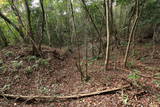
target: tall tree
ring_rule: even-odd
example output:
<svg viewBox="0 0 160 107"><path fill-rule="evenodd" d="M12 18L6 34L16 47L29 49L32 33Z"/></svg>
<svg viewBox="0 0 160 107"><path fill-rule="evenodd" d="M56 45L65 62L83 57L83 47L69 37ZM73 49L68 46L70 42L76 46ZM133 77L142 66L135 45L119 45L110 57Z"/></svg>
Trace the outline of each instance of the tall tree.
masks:
<svg viewBox="0 0 160 107"><path fill-rule="evenodd" d="M31 41L32 45L32 53L33 55L42 56L41 50L39 50L39 49L35 41L35 40L32 28L31 19L31 13L29 5L28 0L23 0L25 1L25 5L27 16L28 30L28 35Z"/></svg>
<svg viewBox="0 0 160 107"><path fill-rule="evenodd" d="M128 61L128 56L129 52L132 39L133 36L136 29L136 28L140 14L140 6L139 8L140 4L139 6L139 0L136 0L135 3L135 11L136 9L135 18L133 24L131 27L131 30L129 34L127 47L126 50L124 60L124 65L126 68L127 59Z"/></svg>
<svg viewBox="0 0 160 107"><path fill-rule="evenodd" d="M72 29L72 30L71 42L72 46L75 41L76 35L76 27L75 23L74 10L72 0L69 0L70 2L71 15Z"/></svg>
<svg viewBox="0 0 160 107"><path fill-rule="evenodd" d="M99 55L101 53L103 49L102 48L103 41L102 40L100 32L94 21L90 12L89 11L85 2L85 0L81 0L83 4L83 8L84 8L86 12L89 17L90 20L93 25L93 26L95 29L98 36L99 44Z"/></svg>
<svg viewBox="0 0 160 107"><path fill-rule="evenodd" d="M107 40L106 53L105 64L105 68L107 71L109 60L109 53L111 52L109 52L110 38L110 24L109 26L110 22L109 24L110 20L110 18L109 20L110 16L109 18L110 12L109 6L110 0L105 0L106 10L106 28L107 36Z"/></svg>
<svg viewBox="0 0 160 107"><path fill-rule="evenodd" d="M44 4L43 0L38 1L40 2L40 4L42 12L42 21L41 32L41 36L39 46L39 50L41 50L41 46L43 38L44 38L45 28L46 22L45 15Z"/></svg>

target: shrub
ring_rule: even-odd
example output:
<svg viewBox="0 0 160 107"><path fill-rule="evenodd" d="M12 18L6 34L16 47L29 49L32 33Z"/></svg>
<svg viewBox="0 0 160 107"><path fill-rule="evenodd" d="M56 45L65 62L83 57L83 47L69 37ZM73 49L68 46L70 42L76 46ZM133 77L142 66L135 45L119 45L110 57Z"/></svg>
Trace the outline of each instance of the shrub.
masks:
<svg viewBox="0 0 160 107"><path fill-rule="evenodd" d="M36 61L38 58L35 56L29 56L27 57L27 61L30 61L28 62L32 61Z"/></svg>
<svg viewBox="0 0 160 107"><path fill-rule="evenodd" d="M20 62L16 61L12 61L12 66L17 69L19 69L23 66L23 62L21 60Z"/></svg>
<svg viewBox="0 0 160 107"><path fill-rule="evenodd" d="M28 66L25 70L26 73L29 74L33 72L33 68L30 66Z"/></svg>
<svg viewBox="0 0 160 107"><path fill-rule="evenodd" d="M14 56L14 53L11 51L7 51L5 54L6 57L10 57Z"/></svg>
<svg viewBox="0 0 160 107"><path fill-rule="evenodd" d="M40 58L40 59L36 61L36 64L40 65L45 66L49 65L49 61L46 59L44 59Z"/></svg>
<svg viewBox="0 0 160 107"><path fill-rule="evenodd" d="M4 65L3 64L3 60L1 58L0 60L0 66Z"/></svg>

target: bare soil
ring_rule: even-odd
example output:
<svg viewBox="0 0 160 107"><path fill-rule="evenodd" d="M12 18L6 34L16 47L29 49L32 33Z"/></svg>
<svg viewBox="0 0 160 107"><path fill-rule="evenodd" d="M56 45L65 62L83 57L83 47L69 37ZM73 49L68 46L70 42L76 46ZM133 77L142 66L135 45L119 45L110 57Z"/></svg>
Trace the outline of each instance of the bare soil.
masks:
<svg viewBox="0 0 160 107"><path fill-rule="evenodd" d="M127 68L123 68L122 63L123 59L123 55L118 50L114 50L111 54L111 59L109 63L109 67L108 72L104 70L104 59L94 59L90 57L88 63L88 75L90 76L90 80L86 82L81 80L81 76L77 69L75 65L77 58L77 51L73 52L67 52L63 49L57 49L44 46L43 48L44 58L44 63L37 65L39 58L34 59L30 54L30 47L25 45L20 46L11 46L4 48L0 52L0 60L4 61L0 66L0 93L12 94L17 95L31 95L29 96L38 95L63 96L68 95L73 95L83 93L88 93L93 92L99 90L110 89L116 87L122 86L128 84L133 84L127 89L110 93L83 98L77 99L72 99L64 101L56 101L52 102L48 101L42 102L43 101L38 101L30 103L27 103L27 101L18 101L18 99L12 99L12 100L1 97L0 100L0 107L58 107L160 107L160 81L149 77L159 75L157 78L160 78L160 47L159 45L156 46L156 50L154 58L151 57L152 50L152 46L148 45L139 45L134 48L130 53L129 63ZM135 79L128 78L128 75L135 71L137 71L146 76ZM85 69L85 58L83 57L81 58L83 71ZM20 66L17 64L21 62Z"/></svg>

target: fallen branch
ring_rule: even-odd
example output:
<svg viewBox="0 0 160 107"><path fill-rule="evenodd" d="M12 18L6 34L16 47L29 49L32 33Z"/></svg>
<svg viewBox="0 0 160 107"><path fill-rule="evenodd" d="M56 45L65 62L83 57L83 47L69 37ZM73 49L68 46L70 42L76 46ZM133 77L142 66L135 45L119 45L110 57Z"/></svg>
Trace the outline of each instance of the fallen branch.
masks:
<svg viewBox="0 0 160 107"><path fill-rule="evenodd" d="M41 99L42 101L42 99L52 101L57 101L71 99L77 99L87 97L98 95L109 93L110 93L121 90L122 89L131 87L129 86L131 85L127 85L120 87L116 88L108 89L100 91L93 92L84 94L71 95L67 96L37 96L39 95L35 96L27 96L19 95L5 94L0 94L0 97L3 97L13 99L20 99L24 101L35 100Z"/></svg>

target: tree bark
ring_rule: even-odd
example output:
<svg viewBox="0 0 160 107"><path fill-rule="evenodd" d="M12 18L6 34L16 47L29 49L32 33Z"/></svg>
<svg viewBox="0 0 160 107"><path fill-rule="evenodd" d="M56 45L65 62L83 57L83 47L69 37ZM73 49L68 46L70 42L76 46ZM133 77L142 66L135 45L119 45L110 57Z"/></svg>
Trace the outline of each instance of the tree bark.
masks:
<svg viewBox="0 0 160 107"><path fill-rule="evenodd" d="M17 8L14 3L16 1L12 0L10 0L12 1L8 0L9 4L10 4L11 8L13 11L16 17L17 16L18 17L18 21L21 26L20 27L22 26L24 29L25 27L21 17L19 10Z"/></svg>
<svg viewBox="0 0 160 107"><path fill-rule="evenodd" d="M139 0L137 0L136 3L136 14L135 19L133 23L133 26L131 28L130 35L129 33L128 43L125 54L124 61L124 67L126 67L127 59L128 61L128 56L129 52L132 39L133 36L136 28L137 22L138 24L139 12Z"/></svg>
<svg viewBox="0 0 160 107"><path fill-rule="evenodd" d="M73 29L72 34L71 40L71 44L72 46L75 40L76 32L75 20L74 15L74 10L73 12L74 8L73 10L73 4L71 0L69 0L70 2L70 6L72 19L72 31ZM71 46L71 48L72 48L72 47Z"/></svg>
<svg viewBox="0 0 160 107"><path fill-rule="evenodd" d="M95 29L98 36L98 38L100 45L99 43L100 48L99 46L100 51L99 49L99 55L101 53L103 49L102 48L103 41L102 40L101 35L95 23L94 22L94 21L88 9L84 0L81 0L84 6L83 6L90 19L90 20L93 25L93 26Z"/></svg>
<svg viewBox="0 0 160 107"><path fill-rule="evenodd" d="M31 41L32 45L32 54L38 56L42 56L41 51L41 49L40 51L35 41L34 35L32 30L31 17L31 12L29 7L28 0L25 0L25 6L27 14L28 30L29 28L28 35Z"/></svg>
<svg viewBox="0 0 160 107"><path fill-rule="evenodd" d="M41 36L39 46L39 50L41 50L41 45L44 37L45 27L46 24L45 13L43 2L43 0L40 0L40 4L42 12L42 21L41 32Z"/></svg>
<svg viewBox="0 0 160 107"><path fill-rule="evenodd" d="M0 11L0 17L14 28L20 35L23 39L24 41L25 39L25 35L22 30L18 28L16 24L15 24L8 18Z"/></svg>
<svg viewBox="0 0 160 107"><path fill-rule="evenodd" d="M105 0L106 8L106 25L107 37L107 41L106 52L105 65L105 70L107 70L109 61L109 52L110 38L110 28L109 23L110 25L109 20L110 20L109 17L110 13L109 9L110 11L109 6L109 0Z"/></svg>

